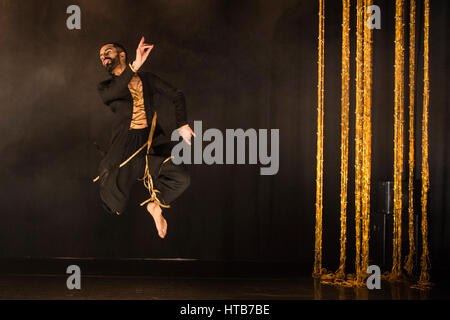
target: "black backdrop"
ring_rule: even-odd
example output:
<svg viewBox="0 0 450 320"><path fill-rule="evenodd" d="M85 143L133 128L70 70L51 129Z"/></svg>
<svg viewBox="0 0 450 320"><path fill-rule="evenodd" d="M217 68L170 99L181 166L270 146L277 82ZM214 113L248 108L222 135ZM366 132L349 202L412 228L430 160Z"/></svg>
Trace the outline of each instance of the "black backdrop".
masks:
<svg viewBox="0 0 450 320"><path fill-rule="evenodd" d="M209 260L281 260L302 262L308 271L313 268L314 230L317 57L317 1L304 0L260 1L199 0L181 1L2 1L0 5L0 109L1 150L0 171L0 257L195 258ZM188 190L165 215L168 222L168 236L163 241L157 237L153 221L138 204L145 196L142 185L136 184L129 211L121 217L107 215L100 206L97 185L92 182L100 157L92 142L97 141L103 148L107 144L112 116L97 95L96 84L107 76L99 64L98 51L100 44L111 40L123 42L132 56L141 35L156 45L145 67L183 90L186 96L191 126L194 120L203 120L203 128L280 128L280 170L276 176L259 176L259 165L191 165L192 183ZM431 1L431 36L430 167L431 172L430 217L430 245L433 268L443 270L449 267L450 232L449 209L449 149L448 144L449 100L448 1ZM324 266L336 269L339 255L340 54L341 3L326 0L324 219ZM374 30L373 145L373 191L380 181L392 180L393 134L394 1L374 1L381 8L382 30ZM78 3L82 13L82 30L66 29L66 7ZM417 115L422 109L423 46L418 44ZM158 110L166 118L165 127L173 129L173 110L169 103L162 101ZM353 211L350 203L348 255L353 258ZM416 161L420 160L420 134L416 134ZM349 202L353 201L353 184L349 188ZM417 40L421 43L424 31L417 31ZM350 159L354 153L354 143L350 141ZM350 132L354 133L354 118L352 113ZM420 119L416 120L416 132L420 133ZM418 26L424 10L418 9ZM352 62L352 88L354 84L354 67ZM415 177L420 177L420 164ZM350 180L354 177L350 164Z"/></svg>

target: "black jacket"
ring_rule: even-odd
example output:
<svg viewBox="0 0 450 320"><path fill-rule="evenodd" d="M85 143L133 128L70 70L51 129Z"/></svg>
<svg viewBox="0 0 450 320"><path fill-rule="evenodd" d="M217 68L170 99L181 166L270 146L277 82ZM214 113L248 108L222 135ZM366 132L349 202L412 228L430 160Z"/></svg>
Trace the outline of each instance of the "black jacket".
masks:
<svg viewBox="0 0 450 320"><path fill-rule="evenodd" d="M109 79L101 82L98 86L98 91L103 101L116 116L113 124L110 145L108 150L100 162L98 170L101 196L104 202L106 202L112 211L120 209L114 205L115 199L121 197L120 191L116 185L116 179L118 172L120 163L122 162L133 111L133 101L132 96L128 88L129 83L134 74L128 64L126 68L119 76L113 76ZM175 107L175 117L177 128L187 124L187 119L185 99L183 93L158 77L154 74L149 72L138 72L137 74L141 79L143 88L144 102L145 109L148 126L150 129L154 111L152 108L155 94L160 94L172 101ZM152 174L158 171L163 161L170 155L171 147L170 137L167 136L157 120L152 145L152 158L149 162L149 169Z"/></svg>
<svg viewBox="0 0 450 320"><path fill-rule="evenodd" d="M125 70L119 76L115 76L98 84L98 91L103 101L116 115L113 126L109 149L105 157L102 161L105 167L111 168L113 166L120 164L120 159L113 158L117 151L123 150L123 142L125 141L127 132L130 127L133 109L133 100L128 85L134 73L128 65ZM183 93L166 82L154 74L149 72L138 72L137 74L141 79L143 87L144 102L147 121L149 128L150 128L154 110L152 109L153 103L153 98L155 94L160 94L172 101L175 107L175 117L177 128L187 124L187 118L185 98ZM157 121L152 146L154 147L171 141Z"/></svg>

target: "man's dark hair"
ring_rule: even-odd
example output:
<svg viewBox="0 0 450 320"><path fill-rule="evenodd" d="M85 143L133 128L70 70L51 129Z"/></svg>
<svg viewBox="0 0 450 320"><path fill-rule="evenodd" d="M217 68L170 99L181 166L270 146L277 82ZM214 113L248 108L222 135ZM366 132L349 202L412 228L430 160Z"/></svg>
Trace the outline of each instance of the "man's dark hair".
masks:
<svg viewBox="0 0 450 320"><path fill-rule="evenodd" d="M125 59L127 63L128 61L128 54L124 46L119 43L113 42L107 42L103 44L103 46L109 44L113 45L118 51L120 54L120 52L124 52L125 54Z"/></svg>

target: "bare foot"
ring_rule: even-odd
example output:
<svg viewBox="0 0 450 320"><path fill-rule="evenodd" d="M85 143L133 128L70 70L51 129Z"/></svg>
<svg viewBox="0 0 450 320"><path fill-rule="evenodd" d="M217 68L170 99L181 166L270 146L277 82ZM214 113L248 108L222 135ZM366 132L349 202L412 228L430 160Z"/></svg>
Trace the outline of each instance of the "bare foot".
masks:
<svg viewBox="0 0 450 320"><path fill-rule="evenodd" d="M167 232L167 222L163 216L162 215L162 210L158 203L150 202L147 206L147 210L152 216L155 222L156 227L159 235L162 238L164 238Z"/></svg>

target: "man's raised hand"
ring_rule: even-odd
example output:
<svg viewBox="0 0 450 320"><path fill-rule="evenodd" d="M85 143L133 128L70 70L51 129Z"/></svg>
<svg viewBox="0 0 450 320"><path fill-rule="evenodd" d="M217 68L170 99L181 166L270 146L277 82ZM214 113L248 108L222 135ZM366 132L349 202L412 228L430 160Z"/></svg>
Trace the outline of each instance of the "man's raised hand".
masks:
<svg viewBox="0 0 450 320"><path fill-rule="evenodd" d="M136 51L136 58L134 62L132 63L133 69L137 71L137 70L143 65L154 46L153 44L151 45L145 43L145 41L144 37L142 37Z"/></svg>

